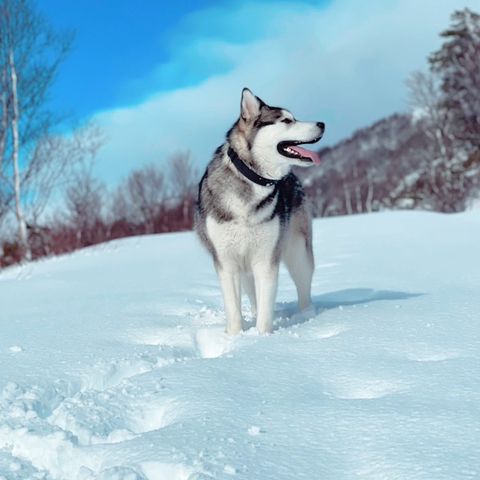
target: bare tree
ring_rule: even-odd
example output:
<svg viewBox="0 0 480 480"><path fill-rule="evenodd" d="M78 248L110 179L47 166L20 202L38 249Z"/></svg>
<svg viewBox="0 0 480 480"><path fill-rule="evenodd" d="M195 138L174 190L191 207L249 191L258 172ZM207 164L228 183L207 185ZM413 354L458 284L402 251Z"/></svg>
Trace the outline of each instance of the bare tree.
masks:
<svg viewBox="0 0 480 480"><path fill-rule="evenodd" d="M98 243L98 241L104 240L102 231L104 226L103 221L103 211L105 203L105 187L93 174L93 161L92 163L84 165L76 171L70 184L65 191L65 199L68 222L76 232L76 247L78 248Z"/></svg>
<svg viewBox="0 0 480 480"><path fill-rule="evenodd" d="M427 73L416 71L407 80L407 86L409 90L409 103L412 113L414 119L430 140L431 145L434 149L433 155L442 157L446 163L453 158L454 152L453 148L454 138L452 131L452 120L449 110L441 106L441 95L439 82L435 75L431 73ZM433 152L429 152L426 156L427 158L431 156Z"/></svg>
<svg viewBox="0 0 480 480"><path fill-rule="evenodd" d="M182 207L182 219L185 227L190 227L193 211L193 207L198 181L198 171L193 165L189 151L184 152L180 152L172 156L169 161L169 167L171 194L173 198L178 200Z"/></svg>
<svg viewBox="0 0 480 480"><path fill-rule="evenodd" d="M93 164L94 158L105 141L102 132L94 123L89 123L74 130L70 134L60 135L49 135L40 139L29 154L29 168L23 179L23 190L22 195L25 206L27 223L30 228L39 226L41 219L51 202L53 197L57 196L57 200L60 193L68 184L71 178L76 176L87 165Z"/></svg>
<svg viewBox="0 0 480 480"><path fill-rule="evenodd" d="M3 196L4 201L13 201L18 230L18 241L24 258L29 259L30 253L23 203L23 181L29 175L30 166L28 152L37 140L46 134L55 122L53 115L44 108L48 91L55 77L60 63L69 49L72 38L70 34L58 34L52 30L44 18L38 14L30 0L0 0L0 80L3 88L0 97L0 164L1 190L5 192Z"/></svg>
<svg viewBox="0 0 480 480"><path fill-rule="evenodd" d="M464 210L475 184L475 178L478 171L478 162L473 161L464 142L456 136L456 120L451 110L445 103L439 80L435 74L428 74L416 72L410 78L407 84L410 91L410 103L417 128L422 130L425 135L429 140L427 147L417 151L421 161L418 172L411 175L401 183L406 189L396 188L399 197L412 199L412 201L421 203L423 207L446 212L452 212Z"/></svg>
<svg viewBox="0 0 480 480"><path fill-rule="evenodd" d="M372 176L369 170L367 170L367 191L365 203L365 211L369 213L373 212L374 190L374 184L372 178Z"/></svg>
<svg viewBox="0 0 480 480"><path fill-rule="evenodd" d="M18 227L18 238L21 249L27 260L30 260L31 254L27 238L27 230L21 202L20 183L19 150L19 123L20 119L17 80L16 65L14 56L13 45L10 44L8 48L8 68L10 76L10 80L9 84L11 96L11 117L12 155L13 178L15 205L15 211ZM7 9L7 18L9 17L9 13Z"/></svg>
<svg viewBox="0 0 480 480"><path fill-rule="evenodd" d="M346 176L342 176L342 185L345 201L345 210L347 215L351 215L353 212L351 197L350 186L347 181Z"/></svg>
<svg viewBox="0 0 480 480"><path fill-rule="evenodd" d="M156 220L160 217L165 201L165 182L164 175L158 166L151 164L132 172L127 179L125 186L121 187L127 200L125 207L127 208L127 214L130 220L136 223L143 223L145 226L145 233L153 233Z"/></svg>

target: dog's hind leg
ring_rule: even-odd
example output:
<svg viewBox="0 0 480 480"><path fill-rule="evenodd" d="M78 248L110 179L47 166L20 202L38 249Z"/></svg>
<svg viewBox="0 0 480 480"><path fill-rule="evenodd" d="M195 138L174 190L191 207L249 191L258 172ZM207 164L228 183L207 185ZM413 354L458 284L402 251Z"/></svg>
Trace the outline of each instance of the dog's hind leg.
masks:
<svg viewBox="0 0 480 480"><path fill-rule="evenodd" d="M241 299L241 294L240 273L234 270L226 269L219 267L217 271L220 282L223 295L226 315L227 320L226 333L233 335L237 334L242 330Z"/></svg>
<svg viewBox="0 0 480 480"><path fill-rule="evenodd" d="M246 293L249 299L251 307L251 313L254 318L257 314L257 306L255 288L255 283L254 279L253 274L249 273L242 274L242 287Z"/></svg>
<svg viewBox="0 0 480 480"><path fill-rule="evenodd" d="M311 237L301 235L292 231L287 239L283 256L283 260L296 286L298 297L298 304L300 311L308 308L311 304L311 286L314 269L314 262L311 241Z"/></svg>

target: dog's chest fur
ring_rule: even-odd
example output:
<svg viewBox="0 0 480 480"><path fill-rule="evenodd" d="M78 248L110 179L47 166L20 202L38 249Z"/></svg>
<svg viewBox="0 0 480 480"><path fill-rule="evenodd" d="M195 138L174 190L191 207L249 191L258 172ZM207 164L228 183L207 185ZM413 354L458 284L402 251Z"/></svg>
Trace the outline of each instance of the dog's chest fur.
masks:
<svg viewBox="0 0 480 480"><path fill-rule="evenodd" d="M275 208L273 202L256 212L256 204L260 203L266 195L254 194L250 202L245 202L233 193L229 193L224 196L224 205L232 215L234 219L227 221L221 221L213 215L208 215L206 219L206 228L208 236L211 240L222 263L226 261L231 261L243 268L247 268L248 264L255 260L258 254L273 255L273 251L278 243L281 233L280 218L272 216Z"/></svg>
<svg viewBox="0 0 480 480"><path fill-rule="evenodd" d="M279 254L280 245L292 211L303 203L303 191L297 178L292 173L275 186L266 187L257 185L239 175L224 158L217 157L210 164L200 185L197 218L197 229L204 232L199 234L216 260L222 263L228 261L248 269L248 264L255 261L259 255L271 257L273 262Z"/></svg>

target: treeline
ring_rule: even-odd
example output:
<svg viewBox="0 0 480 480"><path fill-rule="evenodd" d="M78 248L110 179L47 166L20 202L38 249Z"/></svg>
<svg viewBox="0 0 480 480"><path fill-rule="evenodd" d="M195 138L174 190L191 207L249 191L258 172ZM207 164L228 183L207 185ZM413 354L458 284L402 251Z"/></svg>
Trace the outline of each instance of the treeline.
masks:
<svg viewBox="0 0 480 480"><path fill-rule="evenodd" d="M171 158L165 171L157 165L149 165L132 172L118 188L110 190L93 175L94 159L99 149L105 142L102 132L94 125L69 125L64 117L50 109L49 96L60 67L70 51L74 37L71 31L57 31L42 14L33 0L0 0L0 268L19 262L62 253L116 238L132 235L183 230L192 228L194 186L198 179L188 153L179 153Z"/></svg>
<svg viewBox="0 0 480 480"><path fill-rule="evenodd" d="M196 197L198 174L191 161L189 152L175 154L170 158L166 168L151 164L135 170L112 192L92 174L92 163L85 164L75 171L64 193L56 212L37 222L26 222L27 238L30 250L31 259L60 254L115 239L135 235L172 232L192 229L194 204ZM0 268L22 261L22 246L14 235L11 240L3 241L0 247Z"/></svg>

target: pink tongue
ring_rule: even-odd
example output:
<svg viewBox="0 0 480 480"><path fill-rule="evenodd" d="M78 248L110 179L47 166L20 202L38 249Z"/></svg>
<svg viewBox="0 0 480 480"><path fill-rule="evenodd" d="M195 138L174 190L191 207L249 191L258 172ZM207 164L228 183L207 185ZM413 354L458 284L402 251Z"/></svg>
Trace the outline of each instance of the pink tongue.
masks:
<svg viewBox="0 0 480 480"><path fill-rule="evenodd" d="M290 146L290 148L298 153L303 157L309 158L311 159L313 163L318 164L320 163L320 158L318 154L316 152L308 150L302 147L298 146Z"/></svg>

